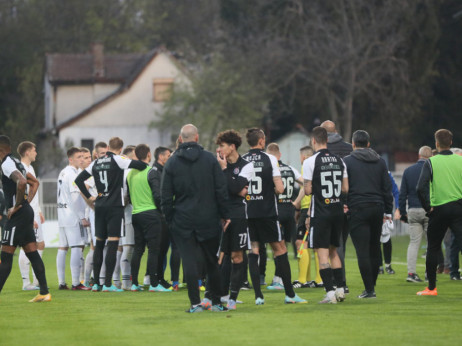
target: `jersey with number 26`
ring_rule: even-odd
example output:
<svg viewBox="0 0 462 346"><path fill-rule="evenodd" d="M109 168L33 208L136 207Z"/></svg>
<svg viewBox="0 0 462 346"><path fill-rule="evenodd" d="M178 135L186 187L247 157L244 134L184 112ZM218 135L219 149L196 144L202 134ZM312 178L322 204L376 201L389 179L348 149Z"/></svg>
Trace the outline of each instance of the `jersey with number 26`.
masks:
<svg viewBox="0 0 462 346"><path fill-rule="evenodd" d="M343 214L343 205L340 198L342 185L342 179L347 177L346 165L340 157L331 153L326 149L321 149L314 155L305 160L303 164L303 178L312 182L311 217L329 216L336 213Z"/></svg>
<svg viewBox="0 0 462 346"><path fill-rule="evenodd" d="M113 207L124 206L123 182L124 174L124 170L128 168L131 162L131 160L123 156L117 155L111 152L107 152L106 156L93 161L85 170L94 177L96 189L97 189L98 195L95 202L95 207Z"/></svg>

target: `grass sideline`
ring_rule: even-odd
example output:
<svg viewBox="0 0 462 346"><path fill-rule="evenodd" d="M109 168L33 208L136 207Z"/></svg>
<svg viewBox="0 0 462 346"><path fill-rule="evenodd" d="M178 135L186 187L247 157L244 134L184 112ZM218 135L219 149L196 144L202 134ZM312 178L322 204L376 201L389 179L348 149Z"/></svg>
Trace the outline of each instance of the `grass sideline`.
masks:
<svg viewBox="0 0 462 346"><path fill-rule="evenodd" d="M380 275L376 290L378 299L362 300L355 298L363 289L352 243L347 244L347 278L351 292L344 303L333 305L322 305L318 304L324 293L323 289L300 289L296 290L301 297L308 300L309 304L293 305L283 305L284 293L265 290L265 306L254 306L254 291L242 291L238 297L245 303L238 305L238 310L224 313L205 312L197 314L187 314L188 301L186 289L170 293L129 292L117 293L98 293L78 291L58 291L55 262L57 249L46 249L44 255L48 281L53 300L49 303L27 303L36 293L21 291L21 282L16 255L12 272L0 296L0 345L22 344L27 345L127 345L143 343L153 343L247 345L305 344L374 345L458 344L460 337L456 332L462 320L462 282L449 280L449 275L438 275L438 297L416 297L416 291L423 289L426 284L406 283L406 250L409 237L395 237L393 241L393 259L396 275ZM297 262L290 255L293 280L298 272ZM274 270L273 261L268 261L267 282L271 279ZM418 258L418 274L424 276L424 259ZM70 282L69 268L66 276Z"/></svg>

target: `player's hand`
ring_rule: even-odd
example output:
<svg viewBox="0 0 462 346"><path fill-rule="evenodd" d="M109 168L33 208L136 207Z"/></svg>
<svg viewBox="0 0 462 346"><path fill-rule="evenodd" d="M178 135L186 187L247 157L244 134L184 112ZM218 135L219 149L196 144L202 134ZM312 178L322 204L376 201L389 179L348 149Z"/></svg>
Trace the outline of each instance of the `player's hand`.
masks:
<svg viewBox="0 0 462 346"><path fill-rule="evenodd" d="M40 222L42 225L45 221L45 219L42 213L41 212L39 213L40 217Z"/></svg>
<svg viewBox="0 0 462 346"><path fill-rule="evenodd" d="M349 211L348 206L344 204L343 207L344 214L345 214Z"/></svg>
<svg viewBox="0 0 462 346"><path fill-rule="evenodd" d="M81 223L83 227L90 227L90 223L87 219L83 218L85 219L81 219Z"/></svg>
<svg viewBox="0 0 462 346"><path fill-rule="evenodd" d="M23 205L20 205L13 207L9 209L8 208L7 218L10 219L11 219L11 218L22 206Z"/></svg>
<svg viewBox="0 0 462 346"><path fill-rule="evenodd" d="M383 222L387 222L385 221L390 220L391 222L392 218L392 215L390 214L384 214L383 221Z"/></svg>
<svg viewBox="0 0 462 346"><path fill-rule="evenodd" d="M33 225L34 229L38 229L38 224L34 219L34 224Z"/></svg>
<svg viewBox="0 0 462 346"><path fill-rule="evenodd" d="M400 220L401 217L399 209L396 209L394 215L394 220Z"/></svg>
<svg viewBox="0 0 462 346"><path fill-rule="evenodd" d="M219 151L218 149L217 152L217 160L219 163L222 170L223 170L227 168L227 163L226 156L223 155L223 157Z"/></svg>
<svg viewBox="0 0 462 346"><path fill-rule="evenodd" d="M307 217L305 221L305 225L306 229L310 229L310 217Z"/></svg>
<svg viewBox="0 0 462 346"><path fill-rule="evenodd" d="M238 195L242 197L245 197L247 195L248 191L248 186L245 186L239 193Z"/></svg>
<svg viewBox="0 0 462 346"><path fill-rule="evenodd" d="M226 230L228 227L230 223L230 219L224 219L222 220L223 232L226 232Z"/></svg>

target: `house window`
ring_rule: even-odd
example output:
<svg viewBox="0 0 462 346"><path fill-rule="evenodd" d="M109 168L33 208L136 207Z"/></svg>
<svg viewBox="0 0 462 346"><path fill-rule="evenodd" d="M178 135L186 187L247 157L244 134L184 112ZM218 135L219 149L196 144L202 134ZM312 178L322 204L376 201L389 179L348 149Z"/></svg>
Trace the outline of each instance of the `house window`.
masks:
<svg viewBox="0 0 462 346"><path fill-rule="evenodd" d="M81 147L84 147L90 150L90 154L93 150L94 146L94 140L92 139L81 139Z"/></svg>
<svg viewBox="0 0 462 346"><path fill-rule="evenodd" d="M158 79L154 79L153 82L153 101L156 102L163 102L167 101L170 97L171 93L171 89L173 85L174 79L170 78L160 78Z"/></svg>

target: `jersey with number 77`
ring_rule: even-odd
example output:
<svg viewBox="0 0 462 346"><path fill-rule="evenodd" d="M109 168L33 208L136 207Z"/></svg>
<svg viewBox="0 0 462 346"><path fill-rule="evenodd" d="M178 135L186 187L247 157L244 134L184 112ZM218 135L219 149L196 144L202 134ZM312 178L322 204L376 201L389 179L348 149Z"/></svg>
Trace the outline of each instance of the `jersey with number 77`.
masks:
<svg viewBox="0 0 462 346"><path fill-rule="evenodd" d="M342 189L342 179L348 177L346 167L343 161L339 156L330 153L328 149L321 149L314 155L310 157L303 162L303 179L308 180L312 182L312 192L311 209L310 214L312 218L321 216L325 217L334 214L343 214L343 204L340 197Z"/></svg>

